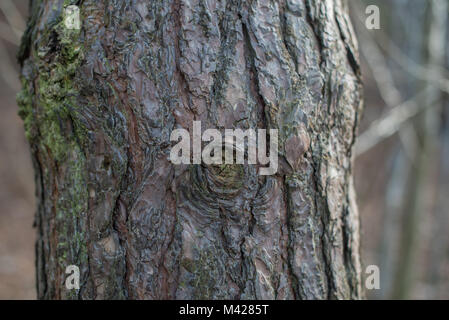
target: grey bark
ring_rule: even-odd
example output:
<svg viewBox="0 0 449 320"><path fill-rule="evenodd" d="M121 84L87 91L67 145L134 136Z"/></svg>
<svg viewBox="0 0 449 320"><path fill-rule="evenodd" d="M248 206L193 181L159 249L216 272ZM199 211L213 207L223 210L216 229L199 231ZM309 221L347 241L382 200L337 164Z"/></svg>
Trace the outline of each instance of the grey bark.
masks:
<svg viewBox="0 0 449 320"><path fill-rule="evenodd" d="M361 84L357 46L348 15L346 2L339 0L256 0L76 1L32 1L31 15L19 55L22 66L23 91L17 97L32 151L36 175L38 206L36 217L37 231L37 285L39 298L129 299L357 299L362 297L359 251L359 225L352 178L352 151L361 110ZM193 120L201 120L204 128L278 128L280 167L276 176L258 176L256 166L247 165L209 166L203 165L175 166L169 162L170 132L176 128L191 129ZM69 3L80 5L83 26L79 32L65 29L63 22L63 7ZM65 266L78 265L81 271L81 289L68 291L64 286Z"/></svg>

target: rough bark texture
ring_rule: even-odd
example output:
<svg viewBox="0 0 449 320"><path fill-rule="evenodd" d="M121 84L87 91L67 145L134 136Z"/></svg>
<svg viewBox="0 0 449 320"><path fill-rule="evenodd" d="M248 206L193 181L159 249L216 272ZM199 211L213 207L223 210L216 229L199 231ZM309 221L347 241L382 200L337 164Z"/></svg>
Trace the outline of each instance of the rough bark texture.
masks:
<svg viewBox="0 0 449 320"><path fill-rule="evenodd" d="M346 2L342 0L186 0L140 1L136 0L80 1L32 1L31 15L19 55L22 66L23 89L18 99L34 161L39 205L35 220L39 236L37 244L37 288L39 298L64 298L100 299L119 298L144 299L206 298L220 299L348 299L362 297L358 215L353 191L351 153L361 106L361 87L357 47L348 16ZM255 165L208 166L204 165L174 166L169 162L170 132L176 128L191 129L193 120L201 120L203 128L278 128L280 167L276 176L259 176ZM69 4L79 4L82 17L82 30L67 30L63 23L64 7ZM77 264L81 271L81 289L68 291L64 286L66 265Z"/></svg>

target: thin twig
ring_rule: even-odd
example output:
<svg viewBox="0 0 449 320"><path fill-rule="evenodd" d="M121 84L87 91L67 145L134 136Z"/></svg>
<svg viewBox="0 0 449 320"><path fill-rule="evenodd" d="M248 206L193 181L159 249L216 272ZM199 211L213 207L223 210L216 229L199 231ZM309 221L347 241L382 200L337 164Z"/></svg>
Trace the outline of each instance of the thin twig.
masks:
<svg viewBox="0 0 449 320"><path fill-rule="evenodd" d="M26 27L25 19L23 17L13 2L14 1L8 0L1 0L0 3L0 10L3 12L6 19L12 30L16 36L20 39Z"/></svg>
<svg viewBox="0 0 449 320"><path fill-rule="evenodd" d="M427 107L425 104L417 103L427 96L427 90L422 90L420 93L389 111L384 117L373 122L367 130L360 135L355 150L356 156L362 154L385 139L396 133L404 123L412 118ZM434 106L438 99L434 99L436 100L429 103L428 107Z"/></svg>

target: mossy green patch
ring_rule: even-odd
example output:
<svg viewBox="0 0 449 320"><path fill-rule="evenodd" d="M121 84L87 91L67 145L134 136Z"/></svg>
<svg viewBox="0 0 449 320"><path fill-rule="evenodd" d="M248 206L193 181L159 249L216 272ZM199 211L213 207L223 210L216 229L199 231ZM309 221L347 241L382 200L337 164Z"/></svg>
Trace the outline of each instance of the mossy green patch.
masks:
<svg viewBox="0 0 449 320"><path fill-rule="evenodd" d="M182 259L181 264L192 276L189 281L188 285L194 289L194 299L210 299L214 298L216 281L220 276L220 270L219 266L221 262L217 258L217 252L213 249L200 250L198 247L196 250L198 256L195 260L187 259Z"/></svg>
<svg viewBox="0 0 449 320"><path fill-rule="evenodd" d="M80 67L83 57L82 47L79 42L80 31L65 28L62 12L57 23L47 28L43 33L41 44L38 51L32 53L35 63L34 79L22 79L23 90L17 95L17 101L19 105L19 115L23 118L27 138L31 141L37 140L50 151L53 157L58 161L63 161L68 151L73 149L73 135L68 127L75 117L70 117L76 107L76 98L77 91L75 84L76 71Z"/></svg>
<svg viewBox="0 0 449 320"><path fill-rule="evenodd" d="M84 58L83 46L80 37L80 30L66 28L64 21L64 9L54 5L51 21L45 25L45 29L39 31L39 39L33 34L33 39L23 39L37 45L33 47L30 46L29 61L24 60L24 71L21 79L22 89L17 96L17 100L19 107L19 114L23 120L27 139L33 147L34 152L42 155L42 179L49 185L54 185L58 193L55 204L56 215L55 220L58 239L56 261L63 272L68 265L74 264L80 266L87 264L88 258L85 233L87 217L88 202L86 161L82 146L83 141L87 130L79 120L79 108L77 100L79 93L77 86L77 72ZM58 171L55 181L49 181L50 173ZM72 0L66 3L71 4Z"/></svg>

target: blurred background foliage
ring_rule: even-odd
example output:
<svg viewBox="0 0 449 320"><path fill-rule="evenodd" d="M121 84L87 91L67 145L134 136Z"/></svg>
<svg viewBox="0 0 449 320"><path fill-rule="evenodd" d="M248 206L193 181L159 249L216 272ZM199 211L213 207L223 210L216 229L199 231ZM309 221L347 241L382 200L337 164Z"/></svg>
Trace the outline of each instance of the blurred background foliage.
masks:
<svg viewBox="0 0 449 320"><path fill-rule="evenodd" d="M449 70L449 0L348 0L353 22L358 35L365 89L365 109L355 153L355 181L362 227L362 254L364 266L376 265L380 267L381 289L366 291L369 299L449 299ZM16 58L21 35L25 28L29 0L0 0L0 253L0 299L32 299L36 297L34 279L34 248L35 232L32 226L35 208L33 171L22 122L18 116L15 97L20 88ZM369 30L365 27L366 7L373 4L380 8L381 20L380 30Z"/></svg>

